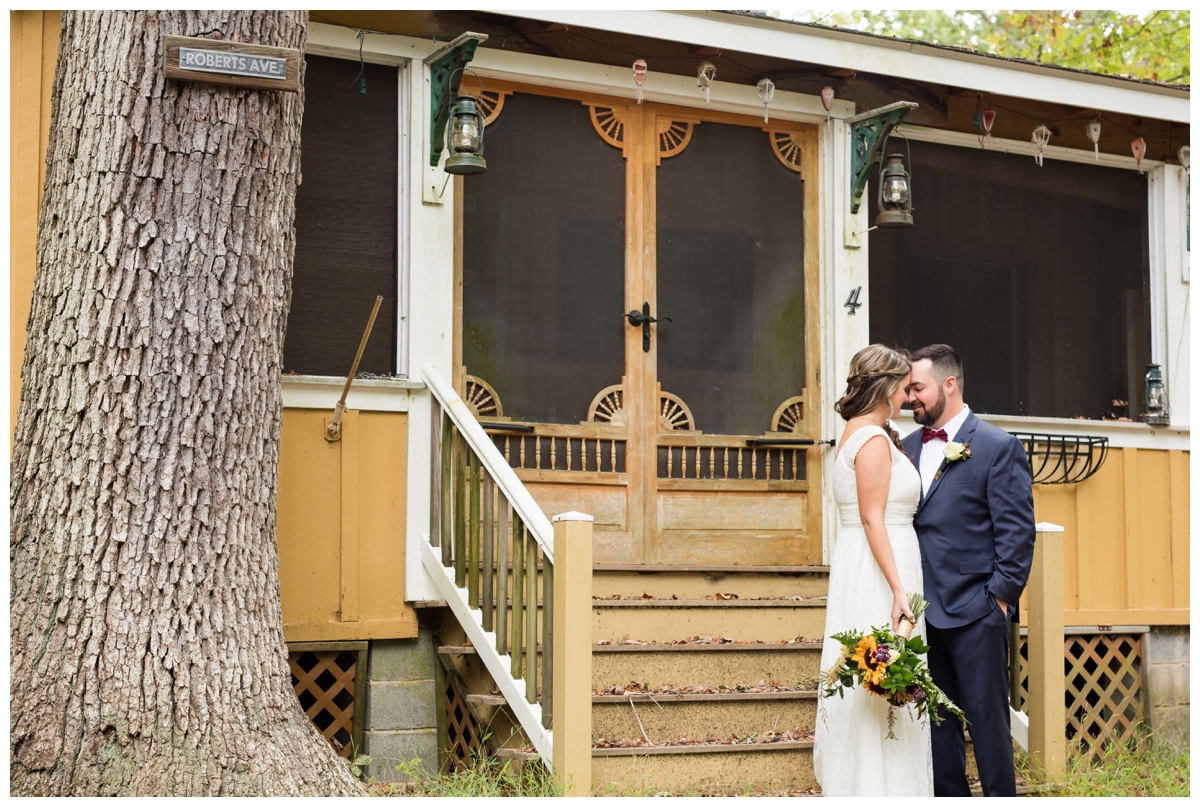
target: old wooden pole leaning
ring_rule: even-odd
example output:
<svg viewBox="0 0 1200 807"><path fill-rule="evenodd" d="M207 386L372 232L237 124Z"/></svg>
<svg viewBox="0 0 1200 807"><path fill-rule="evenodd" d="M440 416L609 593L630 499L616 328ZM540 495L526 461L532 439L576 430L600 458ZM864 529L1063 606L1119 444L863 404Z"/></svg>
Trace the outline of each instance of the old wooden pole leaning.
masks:
<svg viewBox="0 0 1200 807"><path fill-rule="evenodd" d="M1043 522L1038 524L1034 558L1028 585L1029 749L1033 768L1048 782L1060 782L1064 779L1066 758L1064 687L1064 616L1063 527Z"/></svg>
<svg viewBox="0 0 1200 807"><path fill-rule="evenodd" d="M592 545L593 516L570 512L554 516L554 563L547 573L553 572L553 658L545 660L553 664L553 768L555 781L567 796L587 796L591 790L591 701Z"/></svg>

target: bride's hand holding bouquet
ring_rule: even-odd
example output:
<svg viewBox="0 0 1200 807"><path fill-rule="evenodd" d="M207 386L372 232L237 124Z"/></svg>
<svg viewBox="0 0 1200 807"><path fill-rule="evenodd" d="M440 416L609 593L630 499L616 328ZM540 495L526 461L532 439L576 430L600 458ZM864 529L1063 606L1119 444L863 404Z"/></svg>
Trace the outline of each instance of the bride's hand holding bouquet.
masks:
<svg viewBox="0 0 1200 807"><path fill-rule="evenodd" d="M901 631L893 631L890 626L876 627L867 632L847 631L831 636L842 645L841 653L832 668L823 674L825 698L836 694L843 698L845 690L861 686L873 694L885 698L889 705L887 738L894 740L895 708L914 705L919 719L928 715L936 725L945 719L937 713L941 706L966 724L965 714L933 682L927 663L921 658L930 650L920 636L910 638L916 621L928 605L920 594L909 594L909 603L912 619L906 614L899 617Z"/></svg>

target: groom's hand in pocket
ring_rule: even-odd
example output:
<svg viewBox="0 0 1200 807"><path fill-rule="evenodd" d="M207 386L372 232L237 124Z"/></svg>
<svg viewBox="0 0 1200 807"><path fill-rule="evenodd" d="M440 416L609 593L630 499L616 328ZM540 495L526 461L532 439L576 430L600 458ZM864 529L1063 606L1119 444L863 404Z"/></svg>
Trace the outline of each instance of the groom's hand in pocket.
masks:
<svg viewBox="0 0 1200 807"><path fill-rule="evenodd" d="M1007 603L998 597L994 597L1002 612L1005 617L1007 617Z"/></svg>

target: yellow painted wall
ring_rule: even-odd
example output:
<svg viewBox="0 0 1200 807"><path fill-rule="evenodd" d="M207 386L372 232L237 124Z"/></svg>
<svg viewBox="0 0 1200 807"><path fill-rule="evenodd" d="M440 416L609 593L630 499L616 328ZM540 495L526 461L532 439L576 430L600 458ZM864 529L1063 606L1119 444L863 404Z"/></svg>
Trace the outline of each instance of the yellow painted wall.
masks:
<svg viewBox="0 0 1200 807"><path fill-rule="evenodd" d="M1113 449L1099 472L1081 484L1056 486L1034 485L1036 520L1057 523L1065 528L1064 553L1065 625L1149 625L1189 624L1189 451Z"/></svg>
<svg viewBox="0 0 1200 807"><path fill-rule="evenodd" d="M277 537L280 554L280 582L285 635L289 642L416 637L417 623L415 610L404 602L404 563L407 413L346 411L342 425L343 440L330 444L323 436L329 410L285 409L281 442Z"/></svg>
<svg viewBox="0 0 1200 807"><path fill-rule="evenodd" d="M58 11L11 11L10 16L10 417L10 435L15 426L20 393L20 373L24 355L26 326L30 308L36 265L37 222L45 179L45 159L50 121L50 104L61 22Z"/></svg>

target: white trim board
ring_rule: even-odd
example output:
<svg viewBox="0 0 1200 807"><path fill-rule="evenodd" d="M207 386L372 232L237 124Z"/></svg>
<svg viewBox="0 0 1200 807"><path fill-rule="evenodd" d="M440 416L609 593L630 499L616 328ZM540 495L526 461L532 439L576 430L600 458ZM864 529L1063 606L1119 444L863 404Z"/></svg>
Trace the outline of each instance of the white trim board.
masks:
<svg viewBox="0 0 1200 807"><path fill-rule="evenodd" d="M347 408L362 411L408 412L414 396L426 387L423 382L404 379L355 379L347 396ZM329 376L300 375L296 376L281 376L281 388L284 408L329 409L331 414L340 396L345 383L345 377Z"/></svg>
<svg viewBox="0 0 1200 807"><path fill-rule="evenodd" d="M1190 91L1140 84L1092 74L1076 74L1032 64L1004 61L978 54L952 51L904 41L870 37L848 31L835 31L803 27L790 22L758 19L706 11L581 11L559 9L508 12L525 18L762 55L872 73L948 85L1010 96L1165 120L1185 122L1190 121Z"/></svg>
<svg viewBox="0 0 1200 807"><path fill-rule="evenodd" d="M913 140L1032 157L1038 153L1032 142L993 138L981 148L979 136L967 133L901 124L894 129L894 136L898 137L902 135ZM1101 152L1098 159L1094 151L1048 145L1044 152L1044 158L1120 169L1137 170L1138 164L1135 158ZM1140 167L1144 173L1166 164L1160 161L1143 159Z"/></svg>
<svg viewBox="0 0 1200 807"><path fill-rule="evenodd" d="M1084 435L1108 437L1110 448L1128 448L1190 451L1190 429L1185 427L1177 428L1152 428L1144 423L1117 421L1104 421L997 415L976 413L980 419L1006 431L1026 432L1073 436ZM903 435L907 435L917 428L910 411L906 410L893 420L893 426Z"/></svg>

